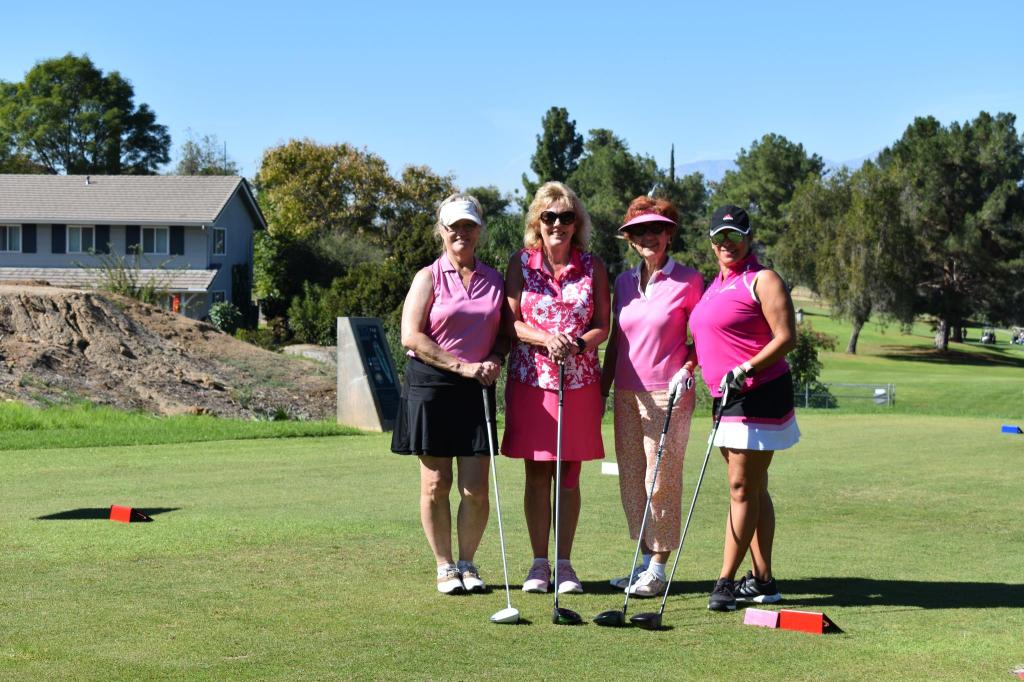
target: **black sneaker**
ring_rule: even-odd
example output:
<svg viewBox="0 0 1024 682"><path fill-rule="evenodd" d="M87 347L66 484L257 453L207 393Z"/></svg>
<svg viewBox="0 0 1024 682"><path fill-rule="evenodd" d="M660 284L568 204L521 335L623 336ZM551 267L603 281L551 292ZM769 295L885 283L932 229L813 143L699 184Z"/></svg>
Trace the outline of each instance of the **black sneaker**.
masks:
<svg viewBox="0 0 1024 682"><path fill-rule="evenodd" d="M708 609L715 611L734 611L736 608L736 600L734 594L735 584L733 580L726 578L719 578L709 598Z"/></svg>
<svg viewBox="0 0 1024 682"><path fill-rule="evenodd" d="M766 604L772 604L781 601L782 597L778 590L774 577L765 583L757 580L752 571L748 571L746 575L736 583L734 590L735 599L739 602L750 602Z"/></svg>

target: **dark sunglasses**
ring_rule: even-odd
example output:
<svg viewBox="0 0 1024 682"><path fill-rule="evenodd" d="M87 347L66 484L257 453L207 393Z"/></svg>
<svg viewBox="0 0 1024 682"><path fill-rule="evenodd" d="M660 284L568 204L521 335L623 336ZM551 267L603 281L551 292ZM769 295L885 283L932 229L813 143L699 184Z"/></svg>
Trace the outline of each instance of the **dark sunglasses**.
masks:
<svg viewBox="0 0 1024 682"><path fill-rule="evenodd" d="M630 237L641 237L647 234L660 235L667 229L667 224L659 221L645 224L630 226L626 231Z"/></svg>
<svg viewBox="0 0 1024 682"><path fill-rule="evenodd" d="M545 211L540 214L540 220L545 224L550 226L555 224L557 219L562 225L570 225L574 223L576 218L575 212L570 210L559 213L556 213L552 211Z"/></svg>
<svg viewBox="0 0 1024 682"><path fill-rule="evenodd" d="M735 244L741 244L745 239L746 235L740 232L729 229L717 233L711 236L710 239L713 244L717 246L724 244L727 240Z"/></svg>

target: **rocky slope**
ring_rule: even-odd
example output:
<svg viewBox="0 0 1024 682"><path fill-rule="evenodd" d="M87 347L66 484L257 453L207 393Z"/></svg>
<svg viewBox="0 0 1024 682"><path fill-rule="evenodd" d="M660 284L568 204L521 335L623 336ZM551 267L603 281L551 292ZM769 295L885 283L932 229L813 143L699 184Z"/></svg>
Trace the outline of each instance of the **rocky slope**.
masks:
<svg viewBox="0 0 1024 682"><path fill-rule="evenodd" d="M335 407L335 380L332 369L308 360L265 351L220 332L212 326L129 299L113 295L33 285L0 285L0 396L38 404L86 399L91 402L164 415L188 413L247 418L286 417L304 419L332 418Z"/></svg>

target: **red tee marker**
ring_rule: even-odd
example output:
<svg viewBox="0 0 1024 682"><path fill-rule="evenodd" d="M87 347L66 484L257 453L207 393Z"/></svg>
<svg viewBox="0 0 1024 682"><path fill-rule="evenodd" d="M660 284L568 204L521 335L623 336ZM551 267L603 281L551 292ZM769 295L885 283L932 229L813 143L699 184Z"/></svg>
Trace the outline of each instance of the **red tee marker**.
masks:
<svg viewBox="0 0 1024 682"><path fill-rule="evenodd" d="M779 627L782 629L805 632L815 634L837 633L842 632L824 613L789 610L780 610L779 615Z"/></svg>
<svg viewBox="0 0 1024 682"><path fill-rule="evenodd" d="M153 519L140 511L127 506L111 505L110 520L125 523L129 523L133 521L138 522L149 522Z"/></svg>

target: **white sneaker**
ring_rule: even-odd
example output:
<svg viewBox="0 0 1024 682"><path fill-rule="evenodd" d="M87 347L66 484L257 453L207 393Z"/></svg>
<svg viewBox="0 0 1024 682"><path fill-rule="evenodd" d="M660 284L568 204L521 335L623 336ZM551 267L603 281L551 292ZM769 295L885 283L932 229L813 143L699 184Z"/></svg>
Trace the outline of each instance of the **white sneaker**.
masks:
<svg viewBox="0 0 1024 682"><path fill-rule="evenodd" d="M547 593L550 586L550 581L551 571L550 564L547 560L536 562L532 565L527 577L522 586L522 591L536 593Z"/></svg>
<svg viewBox="0 0 1024 682"><path fill-rule="evenodd" d="M463 586L467 592L483 592L486 586L485 582L480 578L478 570L472 562L466 561L459 561L457 566Z"/></svg>
<svg viewBox="0 0 1024 682"><path fill-rule="evenodd" d="M637 565L632 572L631 576L626 576L608 581L610 585L619 589L625 590L631 582L635 583L641 573L643 573L645 569L642 565Z"/></svg>
<svg viewBox="0 0 1024 682"><path fill-rule="evenodd" d="M646 598L659 596L664 592L666 585L666 581L658 577L653 571L645 570L638 577L634 583L629 589L629 594L641 598Z"/></svg>
<svg viewBox="0 0 1024 682"><path fill-rule="evenodd" d="M462 594L465 590L458 568L455 565L449 564L437 567L437 588L440 593L449 595L458 594Z"/></svg>
<svg viewBox="0 0 1024 682"><path fill-rule="evenodd" d="M557 568L558 574L558 591L560 594L571 593L583 593L583 587L574 570L571 564L567 563L560 563Z"/></svg>

